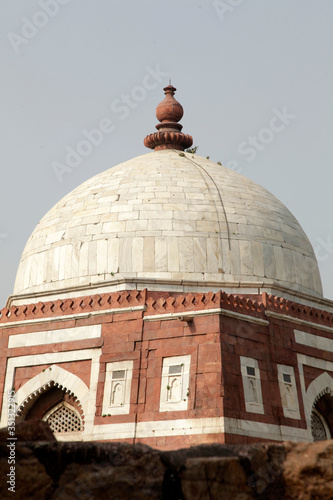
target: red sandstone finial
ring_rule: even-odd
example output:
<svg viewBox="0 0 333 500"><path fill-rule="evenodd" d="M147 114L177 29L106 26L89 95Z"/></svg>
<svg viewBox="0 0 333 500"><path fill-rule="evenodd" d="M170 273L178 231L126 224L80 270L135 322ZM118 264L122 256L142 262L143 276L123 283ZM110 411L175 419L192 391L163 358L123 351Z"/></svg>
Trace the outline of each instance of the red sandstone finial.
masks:
<svg viewBox="0 0 333 500"><path fill-rule="evenodd" d="M176 88L171 85L169 85L163 89L165 92L166 97L164 99L156 108L156 115L157 119L161 122L179 122L183 116L183 109L180 103L173 97L176 90Z"/></svg>
<svg viewBox="0 0 333 500"><path fill-rule="evenodd" d="M169 149L183 150L191 146L193 143L192 137L181 132L183 126L178 123L181 119L183 115L183 109L180 103L173 97L176 90L178 90L170 84L163 89L165 92L165 99L156 107L156 116L160 123L155 127L159 132L148 135L144 140L145 147L156 150Z"/></svg>

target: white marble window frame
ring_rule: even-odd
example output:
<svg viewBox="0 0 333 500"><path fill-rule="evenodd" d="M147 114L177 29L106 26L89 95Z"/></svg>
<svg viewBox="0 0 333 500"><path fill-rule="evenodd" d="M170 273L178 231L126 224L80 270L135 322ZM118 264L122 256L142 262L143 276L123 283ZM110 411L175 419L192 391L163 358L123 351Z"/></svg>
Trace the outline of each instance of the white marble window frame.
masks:
<svg viewBox="0 0 333 500"><path fill-rule="evenodd" d="M102 415L120 415L129 414L130 408L130 403L131 387L133 372L133 360L129 360L125 361L115 361L106 363L106 369L103 400L102 411ZM123 379L125 387L124 390L124 394L122 404L118 405L112 404L111 399L112 395L113 371L125 371L125 375Z"/></svg>
<svg viewBox="0 0 333 500"><path fill-rule="evenodd" d="M244 396L246 411L252 413L264 414L264 409L262 397L261 383L260 372L258 364L258 360L251 358L241 356L240 358L243 387ZM258 397L258 402L252 402L248 387L248 383L249 379L254 380L256 385L256 390ZM255 369L255 375L253 376L248 375L247 370L247 366Z"/></svg>
<svg viewBox="0 0 333 500"><path fill-rule="evenodd" d="M280 391L281 400L283 409L284 416L287 418L300 419L300 415L298 398L296 382L293 366L277 364L278 374L278 379ZM286 386L290 386L292 391L292 395L295 403L293 407L288 406L286 394ZM284 381L283 374L289 375L291 380L290 383Z"/></svg>
<svg viewBox="0 0 333 500"><path fill-rule="evenodd" d="M191 355L186 355L182 356L178 356L163 358L161 382L160 401L159 410L160 412L169 411L179 411L188 409L188 399L189 383L190 371ZM169 371L169 366L182 365L181 380L181 394L180 401L172 401L168 400L168 381L170 376Z"/></svg>

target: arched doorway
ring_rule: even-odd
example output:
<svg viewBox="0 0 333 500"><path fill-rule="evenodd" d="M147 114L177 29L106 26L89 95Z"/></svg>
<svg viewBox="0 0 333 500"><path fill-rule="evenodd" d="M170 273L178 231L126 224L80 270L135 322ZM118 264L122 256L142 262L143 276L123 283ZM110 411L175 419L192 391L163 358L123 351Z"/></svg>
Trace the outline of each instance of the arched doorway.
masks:
<svg viewBox="0 0 333 500"><path fill-rule="evenodd" d="M96 393L91 391L81 379L75 375L53 363L49 368L40 372L18 389L16 393L17 411L17 421L33 419L39 419L46 420L54 431L57 439L61 441L81 441L84 435L90 435L92 426L95 404Z"/></svg>
<svg viewBox="0 0 333 500"><path fill-rule="evenodd" d="M319 441L329 439L331 439L333 434L333 397L331 391L327 388L326 393L319 395L316 399L313 405L311 413L311 430L312 436L314 441Z"/></svg>
<svg viewBox="0 0 333 500"><path fill-rule="evenodd" d="M67 389L51 380L50 382L31 394L20 407L17 413L17 421L30 420L43 420L47 422L57 438L74 433L78 434L82 432L84 428L84 421L82 408L78 403L76 397Z"/></svg>

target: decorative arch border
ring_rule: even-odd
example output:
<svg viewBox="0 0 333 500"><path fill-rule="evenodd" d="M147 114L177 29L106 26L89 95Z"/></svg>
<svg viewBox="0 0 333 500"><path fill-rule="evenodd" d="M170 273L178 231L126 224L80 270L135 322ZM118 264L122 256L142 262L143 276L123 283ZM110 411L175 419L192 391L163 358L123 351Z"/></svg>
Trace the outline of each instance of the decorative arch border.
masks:
<svg viewBox="0 0 333 500"><path fill-rule="evenodd" d="M312 411L312 415L314 412L320 420L322 424L324 427L326 433L327 439L331 439L331 432L324 417L322 415L315 407L313 407ZM312 432L312 429L311 430Z"/></svg>
<svg viewBox="0 0 333 500"><path fill-rule="evenodd" d="M67 388L60 385L52 380L46 384L42 386L37 390L30 394L23 402L19 407L17 403L16 419L19 421L23 420L30 409L38 399L38 398L46 392L51 388L58 388L65 391L65 392L73 397L75 401L78 405L83 416L83 410L81 405L78 401L76 396Z"/></svg>
<svg viewBox="0 0 333 500"><path fill-rule="evenodd" d="M306 392L306 397L307 403L306 408L306 412L311 414L312 408L315 404L323 395L328 394L333 395L333 379L326 371L319 376L311 382Z"/></svg>
<svg viewBox="0 0 333 500"><path fill-rule="evenodd" d="M38 374L23 385L16 393L16 400L18 408L18 413L24 410L24 408L27 404L53 385L65 390L68 393L76 397L76 401L81 408L83 413L83 419L88 413L87 400L90 390L80 378L55 364L53 364L43 372Z"/></svg>
<svg viewBox="0 0 333 500"><path fill-rule="evenodd" d="M318 394L314 401L313 405L315 405L321 398L323 396L326 394L328 394L333 397L333 387L332 389L327 386L327 387Z"/></svg>
<svg viewBox="0 0 333 500"><path fill-rule="evenodd" d="M36 384L33 386L27 383L18 390L19 394L19 401L15 393L15 400L18 406L33 392L47 383L50 379L54 379L55 374L51 377L52 370L54 374L58 373L57 377L59 385L63 385L76 395L81 404L83 410L85 423L84 428L83 435L86 440L88 436L93 436L96 405L96 399L100 364L101 348L93 348L59 352L52 352L41 354L13 357L8 359L5 379L0 422L0 428L6 427L8 420L8 399L11 395L15 377L15 369L30 366L47 365L51 368L57 366L54 370L47 369L43 372L39 373L39 379L34 377ZM91 364L89 390L81 379L57 365L59 363L81 361L83 360L90 360Z"/></svg>
<svg viewBox="0 0 333 500"><path fill-rule="evenodd" d="M53 364L43 372L39 373L23 385L16 393L16 400L18 408L18 411L22 411L28 402L49 388L52 384L75 396L78 404L82 409L83 415L87 415L88 409L86 406L86 400L89 393L89 389L81 379L72 373L57 365Z"/></svg>
<svg viewBox="0 0 333 500"><path fill-rule="evenodd" d="M306 392L305 396L306 396L304 404L305 414L308 428L311 432L311 415L317 401L325 394L330 394L333 398L333 378L326 372L324 372L314 380L310 384Z"/></svg>

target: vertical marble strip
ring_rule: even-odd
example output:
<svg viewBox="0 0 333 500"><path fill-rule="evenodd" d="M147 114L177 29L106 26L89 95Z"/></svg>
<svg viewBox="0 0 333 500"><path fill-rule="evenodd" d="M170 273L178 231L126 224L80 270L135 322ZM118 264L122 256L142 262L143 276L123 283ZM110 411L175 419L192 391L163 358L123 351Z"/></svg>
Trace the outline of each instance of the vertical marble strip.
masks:
<svg viewBox="0 0 333 500"><path fill-rule="evenodd" d="M268 244L264 244L263 251L264 257L265 277L270 278L275 278L276 276L276 265L274 256L274 252L272 246Z"/></svg>
<svg viewBox="0 0 333 500"><path fill-rule="evenodd" d="M145 237L144 239L143 256L143 271L146 272L151 272L155 271L155 238L153 237Z"/></svg>
<svg viewBox="0 0 333 500"><path fill-rule="evenodd" d="M135 272L142 272L143 268L143 241L144 241L143 237L135 237L134 239L133 237L132 250L132 271Z"/></svg>
<svg viewBox="0 0 333 500"><path fill-rule="evenodd" d="M107 257L108 261L107 266L107 272L110 273L114 273L114 274L118 273L119 265L119 238L111 238L107 240Z"/></svg>
<svg viewBox="0 0 333 500"><path fill-rule="evenodd" d="M167 239L168 261L168 270L171 272L179 272L180 270L179 255L178 238L176 237L168 237Z"/></svg>
<svg viewBox="0 0 333 500"><path fill-rule="evenodd" d="M210 237L206 239L207 265L207 272L216 274L219 273L219 258L218 254L219 250L218 243L217 239L214 237Z"/></svg>
<svg viewBox="0 0 333 500"><path fill-rule="evenodd" d="M72 261L71 259L72 265L72 277L78 277L79 275L79 257L81 244L78 242L74 242L72 248Z"/></svg>
<svg viewBox="0 0 333 500"><path fill-rule="evenodd" d="M202 272L202 273L206 272L207 267L206 254L206 239L204 238L194 238L193 242L194 244L194 266L193 271L196 272Z"/></svg>
<svg viewBox="0 0 333 500"><path fill-rule="evenodd" d="M83 242L80 250L79 267L80 272L80 276L83 277L88 275L88 253L90 242Z"/></svg>
<svg viewBox="0 0 333 500"><path fill-rule="evenodd" d="M185 238L181 237L179 240L179 248L180 268L180 272L186 273L193 272L194 264L193 238L189 237L190 238Z"/></svg>
<svg viewBox="0 0 333 500"><path fill-rule="evenodd" d="M24 262L24 267L22 271L21 277L23 288L23 289L27 289L29 287L30 271L29 260L27 257Z"/></svg>
<svg viewBox="0 0 333 500"><path fill-rule="evenodd" d="M59 277L60 256L60 247L55 247L53 248L52 263L52 281L58 281Z"/></svg>
<svg viewBox="0 0 333 500"><path fill-rule="evenodd" d="M231 240L231 255L232 271L232 275L234 276L238 276L241 274L240 255L240 247L238 238L237 239Z"/></svg>
<svg viewBox="0 0 333 500"><path fill-rule="evenodd" d="M302 274L304 277L303 282L302 280L303 285L309 287L309 286L313 288L314 286L315 274L316 274L314 265L314 260L307 256L304 256L301 258L302 262L302 270L303 270Z"/></svg>
<svg viewBox="0 0 333 500"><path fill-rule="evenodd" d="M119 255L119 273L128 272L126 273L131 272L132 268L132 240L131 236L126 238L120 238Z"/></svg>
<svg viewBox="0 0 333 500"><path fill-rule="evenodd" d="M230 251L228 240L224 239L222 241L222 253L223 269L223 273L226 275L232 274L231 255L231 249Z"/></svg>
<svg viewBox="0 0 333 500"><path fill-rule="evenodd" d="M106 273L107 273L107 264L108 260L107 249L107 241L105 240L97 240L97 274L102 275Z"/></svg>
<svg viewBox="0 0 333 500"><path fill-rule="evenodd" d="M311 283L316 290L322 290L322 285L321 278L318 267L317 260L314 258L310 257L309 260L309 268L311 271Z"/></svg>
<svg viewBox="0 0 333 500"><path fill-rule="evenodd" d="M62 244L59 248L59 266L58 279L60 280L64 280L65 276L66 255L66 247L63 245Z"/></svg>
<svg viewBox="0 0 333 500"><path fill-rule="evenodd" d="M264 277L264 266L263 249L262 244L263 243L259 242L252 241L251 244L253 260L253 274L260 279Z"/></svg>
<svg viewBox="0 0 333 500"><path fill-rule="evenodd" d="M89 276L93 276L97 274L97 242L98 241L94 240L89 242L88 259L88 270Z"/></svg>
<svg viewBox="0 0 333 500"><path fill-rule="evenodd" d="M286 273L286 278L289 283L295 283L296 281L296 274L297 274L294 263L293 256L293 251L287 248L283 248L284 253L284 257Z"/></svg>
<svg viewBox="0 0 333 500"><path fill-rule="evenodd" d="M240 251L240 252L241 274L244 275L248 276L252 274L253 265L251 247L251 242L249 241L245 241L241 240L239 241Z"/></svg>
<svg viewBox="0 0 333 500"><path fill-rule="evenodd" d="M53 257L53 249L51 249L45 251L46 255L46 272L45 281L47 282L51 282L52 280L52 275Z"/></svg>
<svg viewBox="0 0 333 500"><path fill-rule="evenodd" d="M164 237L156 237L155 242L155 270L158 272L162 272L167 270L167 249L166 238Z"/></svg>
<svg viewBox="0 0 333 500"><path fill-rule="evenodd" d="M38 267L38 256L34 254L31 259L31 264L30 277L30 281L34 283L38 282L37 281Z"/></svg>
<svg viewBox="0 0 333 500"><path fill-rule="evenodd" d="M286 273L284 257L284 253L282 247L280 247L274 246L273 248L276 265L278 279L281 280L285 281L286 279Z"/></svg>
<svg viewBox="0 0 333 500"><path fill-rule="evenodd" d="M44 251L43 251L43 264L42 275L42 279L41 284L43 284L47 281L48 265L48 252Z"/></svg>
<svg viewBox="0 0 333 500"><path fill-rule="evenodd" d="M73 275L72 272L72 262L73 246L70 244L69 244L65 246L65 262L63 266L65 270L64 275L65 273L65 279L71 279Z"/></svg>

